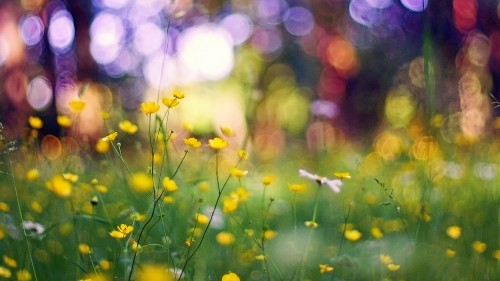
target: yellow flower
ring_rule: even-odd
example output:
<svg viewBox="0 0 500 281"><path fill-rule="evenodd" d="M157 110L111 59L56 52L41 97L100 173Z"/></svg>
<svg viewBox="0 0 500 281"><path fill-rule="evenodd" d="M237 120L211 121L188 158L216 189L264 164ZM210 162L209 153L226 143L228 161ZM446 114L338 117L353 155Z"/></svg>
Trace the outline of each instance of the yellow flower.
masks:
<svg viewBox="0 0 500 281"><path fill-rule="evenodd" d="M172 196L166 196L163 198L163 202L167 204L171 204L174 203L175 200L174 199Z"/></svg>
<svg viewBox="0 0 500 281"><path fill-rule="evenodd" d="M71 194L72 190L72 186L71 182L67 180L61 175L55 175L49 180L45 183L47 189L51 191L56 195L60 197L69 197Z"/></svg>
<svg viewBox="0 0 500 281"><path fill-rule="evenodd" d="M299 192L305 190L305 188L308 186L305 184L289 184L288 187L292 192Z"/></svg>
<svg viewBox="0 0 500 281"><path fill-rule="evenodd" d="M228 146L228 142L221 138L217 137L214 138L209 140L208 142L209 147L215 150L219 150L227 147Z"/></svg>
<svg viewBox="0 0 500 281"><path fill-rule="evenodd" d="M446 232L449 237L453 239L458 239L461 235L461 228L458 226L451 226L447 228Z"/></svg>
<svg viewBox="0 0 500 281"><path fill-rule="evenodd" d="M262 254L260 255L255 256L255 259L260 261L264 261L266 258L266 256Z"/></svg>
<svg viewBox="0 0 500 281"><path fill-rule="evenodd" d="M249 156L249 154L246 150L240 149L238 149L237 153L239 158L242 160L247 160Z"/></svg>
<svg viewBox="0 0 500 281"><path fill-rule="evenodd" d="M114 141L116 138L118 134L117 132L114 132L101 139L101 141L106 142Z"/></svg>
<svg viewBox="0 0 500 281"><path fill-rule="evenodd" d="M146 215L138 213L139 212L135 212L131 214L130 217L132 220L140 222L144 221L146 219Z"/></svg>
<svg viewBox="0 0 500 281"><path fill-rule="evenodd" d="M109 141L103 141L102 139L98 139L95 145L95 150L99 153L103 154L109 151L110 147Z"/></svg>
<svg viewBox="0 0 500 281"><path fill-rule="evenodd" d="M84 243L81 243L78 245L78 249L81 254L89 254L91 253L91 249L89 245Z"/></svg>
<svg viewBox="0 0 500 281"><path fill-rule="evenodd" d="M305 224L306 227L313 229L318 227L318 223L314 221L306 221Z"/></svg>
<svg viewBox="0 0 500 281"><path fill-rule="evenodd" d="M160 108L160 107L157 103L153 101L148 101L150 102L143 102L141 105L141 110L147 115L154 113L156 113Z"/></svg>
<svg viewBox="0 0 500 281"><path fill-rule="evenodd" d="M31 168L26 174L26 179L31 182L36 181L40 176L40 172L35 168Z"/></svg>
<svg viewBox="0 0 500 281"><path fill-rule="evenodd" d="M210 219L207 216L203 214L197 213L196 215L195 213L195 218L197 223L202 225L206 225L208 224Z"/></svg>
<svg viewBox="0 0 500 281"><path fill-rule="evenodd" d="M353 241L353 242L358 240L362 237L362 233L357 230L353 229L355 230L346 230L345 235L345 236L348 240Z"/></svg>
<svg viewBox="0 0 500 281"><path fill-rule="evenodd" d="M111 262L107 260L103 259L99 261L99 265L101 269L106 271L110 270L111 266Z"/></svg>
<svg viewBox="0 0 500 281"><path fill-rule="evenodd" d="M456 255L456 251L452 249L447 248L445 253L446 255L447 256L445 257L452 258Z"/></svg>
<svg viewBox="0 0 500 281"><path fill-rule="evenodd" d="M137 278L135 278L135 280L140 281L175 281L174 277L171 272L167 268L162 265L156 264L144 264L139 267L137 274Z"/></svg>
<svg viewBox="0 0 500 281"><path fill-rule="evenodd" d="M495 258L496 260L500 260L500 249L496 249L498 250L493 251L492 255L494 259Z"/></svg>
<svg viewBox="0 0 500 281"><path fill-rule="evenodd" d="M271 184L273 182L273 178L270 176L264 176L262 180L262 184L265 186L267 186Z"/></svg>
<svg viewBox="0 0 500 281"><path fill-rule="evenodd" d="M384 264L389 264L393 263L393 261L391 257L392 256L381 254L379 257L380 261Z"/></svg>
<svg viewBox="0 0 500 281"><path fill-rule="evenodd" d="M70 173L65 173L62 175L64 179L71 182L71 183L75 183L77 182L79 177L78 176L78 175Z"/></svg>
<svg viewBox="0 0 500 281"><path fill-rule="evenodd" d="M372 227L371 230L371 235L376 239L380 239L384 236L380 228L378 227Z"/></svg>
<svg viewBox="0 0 500 281"><path fill-rule="evenodd" d="M79 113L83 111L86 105L87 104L83 101L79 99L74 99L76 100L72 100L68 103L70 110L74 113Z"/></svg>
<svg viewBox="0 0 500 281"><path fill-rule="evenodd" d="M2 266L0 266L0 277L6 278L10 278L12 275L11 271L7 268Z"/></svg>
<svg viewBox="0 0 500 281"><path fill-rule="evenodd" d="M137 125L134 124L128 120L124 120L124 121L119 122L119 128L124 132L130 134L134 134L136 133L138 129Z"/></svg>
<svg viewBox="0 0 500 281"><path fill-rule="evenodd" d="M225 136L230 137L235 135L235 133L233 129L227 126L222 126L224 127L220 127L221 131Z"/></svg>
<svg viewBox="0 0 500 281"><path fill-rule="evenodd" d="M129 226L125 224L119 224L121 225L117 226L117 230L113 230L109 233L112 237L120 239L125 238L125 237L134 230L133 226Z"/></svg>
<svg viewBox="0 0 500 281"><path fill-rule="evenodd" d="M142 246L138 244L135 240L131 240L130 242L132 246L131 246L134 251L141 250L142 248Z"/></svg>
<svg viewBox="0 0 500 281"><path fill-rule="evenodd" d="M240 169L234 167L234 168L231 169L231 174L235 177L240 178L248 174L248 171L244 170L240 170Z"/></svg>
<svg viewBox="0 0 500 281"><path fill-rule="evenodd" d="M65 128L70 127L72 123L72 120L66 115L58 115L57 118L57 124L62 127Z"/></svg>
<svg viewBox="0 0 500 281"><path fill-rule="evenodd" d="M350 173L346 172L335 172L334 175L337 179L343 180L345 179L349 179L351 178Z"/></svg>
<svg viewBox="0 0 500 281"><path fill-rule="evenodd" d="M227 246L231 245L234 243L235 239L234 235L232 233L225 231L221 231L223 232L219 232L216 236L216 240L220 245Z"/></svg>
<svg viewBox="0 0 500 281"><path fill-rule="evenodd" d="M186 138L184 139L184 143L189 146L195 148L199 148L201 146L201 142L197 139L192 137L188 138Z"/></svg>
<svg viewBox="0 0 500 281"><path fill-rule="evenodd" d="M473 249L478 253L482 253L486 250L487 246L487 244L483 242L479 241L474 241L472 245Z"/></svg>
<svg viewBox="0 0 500 281"><path fill-rule="evenodd" d="M242 201L242 202L247 200L250 194L244 187L238 187L234 193L234 196L236 196L238 200L238 201ZM233 196L233 193L231 193L231 196Z"/></svg>
<svg viewBox="0 0 500 281"><path fill-rule="evenodd" d="M162 99L162 103L169 108L172 108L178 105L179 103L178 99L176 98L171 98L165 97Z"/></svg>
<svg viewBox="0 0 500 281"><path fill-rule="evenodd" d="M392 272L396 271L400 269L400 265L395 265L397 264L389 263L391 264L387 264L387 267L390 271L394 271Z"/></svg>
<svg viewBox="0 0 500 281"><path fill-rule="evenodd" d="M39 213L41 213L43 209L42 205L38 202L36 201L32 201L31 204L31 209L36 212Z"/></svg>
<svg viewBox="0 0 500 281"><path fill-rule="evenodd" d="M14 259L9 257L10 256L4 255L3 258L4 263L9 267L13 268L17 267L17 263Z"/></svg>
<svg viewBox="0 0 500 281"><path fill-rule="evenodd" d="M170 177L165 177L162 182L163 186L164 187L166 191L172 192L178 189L178 187L175 181L169 178Z"/></svg>
<svg viewBox="0 0 500 281"><path fill-rule="evenodd" d="M319 265L320 273L322 274L333 271L334 269L333 267L326 264L321 264Z"/></svg>
<svg viewBox="0 0 500 281"><path fill-rule="evenodd" d="M21 269L16 273L17 281L30 281L32 278L31 274L28 270L24 269Z"/></svg>
<svg viewBox="0 0 500 281"><path fill-rule="evenodd" d="M228 214L234 212L238 207L238 200L239 199L227 196L223 198L223 212L224 214Z"/></svg>
<svg viewBox="0 0 500 281"><path fill-rule="evenodd" d="M238 275L234 273L230 272L222 276L222 280L220 281L240 281L240 279Z"/></svg>
<svg viewBox="0 0 500 281"><path fill-rule="evenodd" d="M0 211L7 212L8 212L10 208L8 204L4 202L0 202Z"/></svg>
<svg viewBox="0 0 500 281"><path fill-rule="evenodd" d="M130 180L130 184L133 189L138 192L147 192L151 190L153 188L154 184L153 178L149 175L145 173L141 172L133 174Z"/></svg>
<svg viewBox="0 0 500 281"><path fill-rule="evenodd" d="M39 129L43 127L43 120L42 122L41 118L34 116L30 116L28 120L29 125L34 129Z"/></svg>
<svg viewBox="0 0 500 281"><path fill-rule="evenodd" d="M179 90L178 89L174 89L172 94L173 94L174 97L178 99L183 99L185 96L185 94Z"/></svg>
<svg viewBox="0 0 500 281"><path fill-rule="evenodd" d="M265 230L263 234L264 238L264 239L269 240L270 240L276 237L277 236L277 232L272 230Z"/></svg>
<svg viewBox="0 0 500 281"><path fill-rule="evenodd" d="M100 116L103 120L106 120L110 118L111 114L108 112L102 112L101 111Z"/></svg>

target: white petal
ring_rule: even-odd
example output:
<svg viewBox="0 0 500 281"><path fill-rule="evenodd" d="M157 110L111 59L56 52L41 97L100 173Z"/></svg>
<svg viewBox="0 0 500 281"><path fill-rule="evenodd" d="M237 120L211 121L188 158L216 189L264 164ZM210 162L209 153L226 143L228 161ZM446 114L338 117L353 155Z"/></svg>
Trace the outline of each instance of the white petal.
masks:
<svg viewBox="0 0 500 281"><path fill-rule="evenodd" d="M315 181L318 180L318 176L308 172L308 171L301 169L299 169L299 176L305 177Z"/></svg>
<svg viewBox="0 0 500 281"><path fill-rule="evenodd" d="M326 183L333 191L337 193L340 192L340 188L342 185L342 181L337 179L333 180L327 180Z"/></svg>

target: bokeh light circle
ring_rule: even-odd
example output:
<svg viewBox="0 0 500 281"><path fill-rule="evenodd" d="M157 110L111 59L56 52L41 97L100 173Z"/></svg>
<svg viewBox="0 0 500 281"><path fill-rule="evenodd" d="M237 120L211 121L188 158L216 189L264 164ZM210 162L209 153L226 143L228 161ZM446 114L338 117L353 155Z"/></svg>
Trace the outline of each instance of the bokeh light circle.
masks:
<svg viewBox="0 0 500 281"><path fill-rule="evenodd" d="M41 111L47 108L50 104L53 98L53 93L52 88L50 82L46 78L42 76L35 77L29 84L27 91L27 100L31 107L37 111Z"/></svg>
<svg viewBox="0 0 500 281"><path fill-rule="evenodd" d="M151 54L160 49L164 41L165 36L161 28L155 24L151 22L146 21L146 22L140 24L134 31L134 36L133 43L136 51L141 54L146 55Z"/></svg>
<svg viewBox="0 0 500 281"><path fill-rule="evenodd" d="M227 76L233 68L234 61L233 48L233 43L230 36L227 31L220 27L209 24L205 24L192 27L185 30L179 37L177 43L178 56L181 64L190 72L201 79L215 80L219 80Z"/></svg>
<svg viewBox="0 0 500 281"><path fill-rule="evenodd" d="M311 32L311 31L314 26L314 20L313 16L309 10L302 7L298 6L296 7L292 7L285 12L284 19L284 25L287 31L291 34L297 36L303 36Z"/></svg>
<svg viewBox="0 0 500 281"><path fill-rule="evenodd" d="M252 20L248 16L243 14L236 13L230 15L226 17L220 22L220 26L224 28L231 35L234 45L239 45L246 41L251 35L253 31L253 27Z"/></svg>
<svg viewBox="0 0 500 281"><path fill-rule="evenodd" d="M62 53L67 52L74 40L75 36L75 30L72 17L70 13L66 10L59 10L52 15L48 31L48 40L51 47L56 53Z"/></svg>
<svg viewBox="0 0 500 281"><path fill-rule="evenodd" d="M401 2L403 5L403 6L412 11L417 12L421 12L426 9L428 2L428 0L401 0Z"/></svg>
<svg viewBox="0 0 500 281"><path fill-rule="evenodd" d="M26 46L33 46L39 43L43 37L44 33L44 25L42 21L39 16L33 15L28 15L21 20L19 28L20 34L23 41Z"/></svg>
<svg viewBox="0 0 500 281"><path fill-rule="evenodd" d="M125 33L125 29L122 20L118 16L111 14L102 12L97 15L90 26L90 34L91 40L90 47L90 51L95 61L101 64L105 64L110 63L116 59L121 49L123 42L122 43Z"/></svg>

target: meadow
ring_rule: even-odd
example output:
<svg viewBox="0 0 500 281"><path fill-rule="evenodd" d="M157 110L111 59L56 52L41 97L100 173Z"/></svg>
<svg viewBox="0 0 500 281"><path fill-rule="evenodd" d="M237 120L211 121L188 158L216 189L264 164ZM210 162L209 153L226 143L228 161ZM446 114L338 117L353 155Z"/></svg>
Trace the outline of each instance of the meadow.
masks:
<svg viewBox="0 0 500 281"><path fill-rule="evenodd" d="M0 280L170 281L175 280L209 281L266 280L302 281L311 280L499 280L500 271L500 129L498 82L500 32L494 28L495 19L481 24L476 1L455 1L445 18L436 1L413 1L319 1L303 7L288 1L210 1L193 5L180 1L90 1L68 1L67 5L60 1L24 1L0 4L0 15L15 15L0 30L0 43L16 51L0 57L0 185Z"/></svg>
<svg viewBox="0 0 500 281"><path fill-rule="evenodd" d="M127 120L113 120L110 113L101 113L99 117L110 133L99 137L94 144L79 140L78 129L70 136L37 135L44 123L39 117L30 117L26 138L21 140L2 139L1 217L0 246L2 257L0 276L6 280L494 280L500 273L499 225L500 221L498 171L499 156L498 127L483 138L472 139L457 133L451 141L436 133L444 130L443 116L433 116L428 126L413 118L404 128L383 128L369 147L339 138L335 144L322 143L313 150L297 138L290 140L283 152L270 157L262 154L266 147L235 147L236 130L223 126L214 136L194 137L186 125L177 131L169 129L170 114L183 104L185 93L175 89L159 103L153 101L143 102L139 112L144 122L139 126ZM78 120L86 105L80 98L69 102L72 116L59 116L57 120L63 130Z"/></svg>

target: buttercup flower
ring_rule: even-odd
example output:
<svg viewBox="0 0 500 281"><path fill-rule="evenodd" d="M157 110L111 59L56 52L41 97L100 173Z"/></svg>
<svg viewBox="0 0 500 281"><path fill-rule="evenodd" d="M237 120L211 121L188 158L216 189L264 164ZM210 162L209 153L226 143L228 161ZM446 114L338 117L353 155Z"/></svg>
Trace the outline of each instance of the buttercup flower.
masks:
<svg viewBox="0 0 500 281"><path fill-rule="evenodd" d="M345 233L345 237L349 240L354 242L355 241L359 240L362 236L362 233L357 230L347 230Z"/></svg>
<svg viewBox="0 0 500 281"><path fill-rule="evenodd" d="M131 177L130 182L130 184L133 189L138 192L145 192L149 191L153 188L154 184L154 182L151 176L145 173L141 172L137 173L136 173Z"/></svg>
<svg viewBox="0 0 500 281"><path fill-rule="evenodd" d="M141 105L141 110L147 115L154 113L156 113L160 108L160 107L157 103L153 101L148 101L150 102L143 102Z"/></svg>
<svg viewBox="0 0 500 281"><path fill-rule="evenodd" d="M114 132L101 139L101 141L106 142L114 141L116 138L118 134L117 132Z"/></svg>
<svg viewBox="0 0 500 281"><path fill-rule="evenodd" d="M119 123L119 128L124 132L128 134L134 134L136 133L138 129L137 125L133 124L132 122L128 120L124 120Z"/></svg>
<svg viewBox="0 0 500 281"><path fill-rule="evenodd" d="M34 116L30 116L28 120L29 125L34 129L38 129L37 130L43 127L43 122L40 117Z"/></svg>
<svg viewBox="0 0 500 281"><path fill-rule="evenodd" d="M89 245L84 243L80 243L78 246L78 249L81 254L90 254L92 252L90 247Z"/></svg>
<svg viewBox="0 0 500 281"><path fill-rule="evenodd" d="M333 271L334 269L333 267L326 264L321 264L319 265L320 273L322 274Z"/></svg>
<svg viewBox="0 0 500 281"><path fill-rule="evenodd" d="M267 186L271 184L273 180L274 179L270 176L264 176L262 180L262 184L265 186Z"/></svg>
<svg viewBox="0 0 500 281"><path fill-rule="evenodd" d="M242 170L234 167L234 168L231 169L231 174L235 177L240 178L248 174L248 171L246 170Z"/></svg>
<svg viewBox="0 0 500 281"><path fill-rule="evenodd" d="M222 280L223 281L240 281L240 279L238 275L234 273L230 272L227 274L223 275Z"/></svg>
<svg viewBox="0 0 500 281"><path fill-rule="evenodd" d="M172 94L173 94L174 97L178 99L183 99L185 96L185 94L179 90L178 89L174 89Z"/></svg>
<svg viewBox="0 0 500 281"><path fill-rule="evenodd" d="M347 172L335 172L334 175L336 178L341 180L346 179L350 179L351 177L349 173Z"/></svg>
<svg viewBox="0 0 500 281"><path fill-rule="evenodd" d="M120 239L125 238L128 234L132 232L134 228L133 226L129 226L125 224L119 224L121 225L117 226L117 230L113 230L109 233L112 237Z"/></svg>
<svg viewBox="0 0 500 281"><path fill-rule="evenodd" d="M225 231L221 231L223 232L219 232L216 236L216 241L221 245L226 246L230 245L234 243L235 239L234 235L232 233Z"/></svg>
<svg viewBox="0 0 500 281"><path fill-rule="evenodd" d="M184 143L189 146L194 148L198 148L201 146L201 142L198 139L191 137L189 138L184 139Z"/></svg>
<svg viewBox="0 0 500 281"><path fill-rule="evenodd" d="M62 127L65 128L70 127L72 123L71 117L70 119L67 115L58 115L57 118L57 124Z"/></svg>
<svg viewBox="0 0 500 281"><path fill-rule="evenodd" d="M87 104L83 101L79 99L74 99L76 100L72 100L68 103L70 110L74 113L79 113L83 111L86 105Z"/></svg>
<svg viewBox="0 0 500 281"><path fill-rule="evenodd" d="M40 177L40 173L38 169L34 168L31 168L26 174L26 179L31 182L35 181Z"/></svg>
<svg viewBox="0 0 500 281"><path fill-rule="evenodd" d="M162 99L162 103L169 108L172 108L178 105L179 103L178 99L176 98L171 98L165 97Z"/></svg>
<svg viewBox="0 0 500 281"><path fill-rule="evenodd" d="M453 239L458 239L461 235L461 228L458 226L451 226L447 228L446 232L449 237Z"/></svg>
<svg viewBox="0 0 500 281"><path fill-rule="evenodd" d="M299 192L305 190L305 188L308 186L305 184L289 184L288 187L292 192Z"/></svg>
<svg viewBox="0 0 500 281"><path fill-rule="evenodd" d="M447 248L445 253L446 257L451 258L452 258L456 255L456 251L452 249Z"/></svg>
<svg viewBox="0 0 500 281"><path fill-rule="evenodd" d="M234 130L231 128L227 126L224 126L220 128L222 133L226 136L229 137L234 136L235 134Z"/></svg>
<svg viewBox="0 0 500 281"><path fill-rule="evenodd" d="M238 153L237 151L238 157L242 160L247 160L249 156L249 154L246 150L240 149L238 149Z"/></svg>
<svg viewBox="0 0 500 281"><path fill-rule="evenodd" d="M162 181L163 187L164 187L166 191L172 192L178 189L178 187L175 181L169 178L170 177L165 177Z"/></svg>
<svg viewBox="0 0 500 281"><path fill-rule="evenodd" d="M392 258L388 255L381 254L379 257L380 262L387 265L388 264L394 263L393 262Z"/></svg>
<svg viewBox="0 0 500 281"><path fill-rule="evenodd" d="M55 175L49 180L45 183L47 189L51 191L56 195L60 197L69 197L71 194L72 190L72 186L71 182L67 180L61 175Z"/></svg>
<svg viewBox="0 0 500 281"><path fill-rule="evenodd" d="M487 244L483 242L479 241L474 241L472 245L472 249L473 248L475 252L479 253L483 253L486 249L487 248Z"/></svg>
<svg viewBox="0 0 500 281"><path fill-rule="evenodd" d="M318 223L314 221L306 221L305 224L306 227L313 229L318 227Z"/></svg>
<svg viewBox="0 0 500 281"><path fill-rule="evenodd" d="M16 276L18 281L30 281L32 279L32 275L31 274L28 270L24 269L20 269L22 270L17 271Z"/></svg>
<svg viewBox="0 0 500 281"><path fill-rule="evenodd" d="M228 142L221 138L217 137L214 138L209 140L208 142L209 147L215 150L219 150L227 147L228 146Z"/></svg>
<svg viewBox="0 0 500 281"><path fill-rule="evenodd" d="M334 180L319 176L315 174L310 173L306 170L300 169L299 172L299 176L301 176L315 181L319 184L322 185L326 185L330 187L333 191L337 193L340 192L340 188L342 185L342 181L338 179L334 179Z"/></svg>
<svg viewBox="0 0 500 281"><path fill-rule="evenodd" d="M390 271L394 271L393 272L398 270L400 269L400 265L396 265L396 264L391 263L387 265L387 267Z"/></svg>

